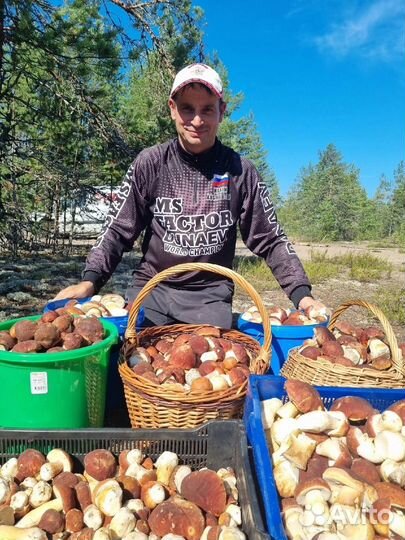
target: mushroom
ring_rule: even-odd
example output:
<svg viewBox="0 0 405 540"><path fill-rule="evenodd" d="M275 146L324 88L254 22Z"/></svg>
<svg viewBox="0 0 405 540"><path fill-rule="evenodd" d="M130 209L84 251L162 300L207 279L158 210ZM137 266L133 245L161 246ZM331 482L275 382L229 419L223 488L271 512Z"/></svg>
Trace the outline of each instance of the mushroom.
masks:
<svg viewBox="0 0 405 540"><path fill-rule="evenodd" d="M122 500L123 492L118 482L113 479L107 479L99 483L94 490L93 497L94 502L104 515L113 517L122 506Z"/></svg>
<svg viewBox="0 0 405 540"><path fill-rule="evenodd" d="M276 412L283 406L282 401L278 398L272 398L261 401L261 414L263 426L265 430L271 428L275 418Z"/></svg>
<svg viewBox="0 0 405 540"><path fill-rule="evenodd" d="M46 532L37 527L33 527L22 529L20 529L14 526L0 525L0 538L3 540L47 540L47 536Z"/></svg>
<svg viewBox="0 0 405 540"><path fill-rule="evenodd" d="M305 434L298 431L298 430L291 433L287 440L288 448L283 452L283 456L286 458L301 470L305 470L308 462L314 451L317 443Z"/></svg>
<svg viewBox="0 0 405 540"><path fill-rule="evenodd" d="M273 472L275 481L276 483L277 489L281 497L292 497L299 482L299 469L289 461L287 459L283 459L275 464Z"/></svg>
<svg viewBox="0 0 405 540"><path fill-rule="evenodd" d="M18 470L17 458L13 457L8 460L1 466L0 471L0 477L1 477L7 480L12 481L17 476Z"/></svg>
<svg viewBox="0 0 405 540"><path fill-rule="evenodd" d="M94 535L92 540L111 540L113 539L112 532L111 530L105 527L102 527L94 532ZM122 539L125 540L131 540L130 536L126 536ZM131 539L134 540L136 539Z"/></svg>
<svg viewBox="0 0 405 540"><path fill-rule="evenodd" d="M50 484L42 480L40 480L35 484L29 497L29 501L32 507L35 508L39 507L50 500L52 498L53 492L52 488Z"/></svg>
<svg viewBox="0 0 405 540"><path fill-rule="evenodd" d="M38 507L34 509L29 512L24 516L16 523L16 527L25 529L26 528L36 527L39 523L42 516L48 509L52 509L58 511L62 511L62 502L58 497L57 499L52 499Z"/></svg>
<svg viewBox="0 0 405 540"><path fill-rule="evenodd" d="M226 492L224 484L220 477L213 471L209 469L203 469L205 470L195 471L187 475L183 480L181 484L181 495L189 501L194 503L204 510L218 516L225 511L226 505Z"/></svg>
<svg viewBox="0 0 405 540"><path fill-rule="evenodd" d="M192 502L182 499L179 497L175 496L170 499L157 506L151 513L148 522L153 533L160 537L170 533L177 534L184 537L188 540L200 540L205 527L204 517L197 505Z"/></svg>
<svg viewBox="0 0 405 540"><path fill-rule="evenodd" d="M343 412L350 422L364 422L371 415L375 413L375 410L370 403L366 400L362 398L354 396L346 396L348 397L337 398L331 406L330 411L339 411Z"/></svg>
<svg viewBox="0 0 405 540"><path fill-rule="evenodd" d="M105 480L114 476L117 468L116 460L113 454L107 450L99 449L87 453L84 459L84 464L85 470L90 476L96 480L101 481Z"/></svg>
<svg viewBox="0 0 405 540"><path fill-rule="evenodd" d="M42 516L38 525L38 527L48 533L53 534L63 531L65 526L65 519L61 513L52 509L48 509Z"/></svg>
<svg viewBox="0 0 405 540"><path fill-rule="evenodd" d="M152 509L161 503L166 499L166 491L162 483L155 481L150 481L142 485L141 492L141 499L147 508Z"/></svg>
<svg viewBox="0 0 405 540"><path fill-rule="evenodd" d="M67 532L72 533L79 532L84 528L83 513L80 509L72 508L65 515L65 527Z"/></svg>
<svg viewBox="0 0 405 540"><path fill-rule="evenodd" d="M18 456L17 463L17 467L18 471L16 477L18 481L22 481L28 477L35 477L39 474L41 466L45 463L46 460L44 455L40 452L34 449L27 449Z"/></svg>
<svg viewBox="0 0 405 540"><path fill-rule="evenodd" d="M320 396L316 389L307 383L298 380L290 379L285 382L285 389L289 398L301 413L308 413L309 411L320 410L325 410Z"/></svg>
<svg viewBox="0 0 405 540"><path fill-rule="evenodd" d="M127 508L121 508L115 515L112 519L110 523L109 527L112 533L113 540L116 540L120 539L133 531L135 527L136 521L134 514Z"/></svg>
<svg viewBox="0 0 405 540"><path fill-rule="evenodd" d="M335 467L330 467L324 471L322 477L328 484L332 491L331 500L332 503L338 503L346 505L353 506L360 504L365 490L365 485L351 475L349 470Z"/></svg>
<svg viewBox="0 0 405 540"><path fill-rule="evenodd" d="M388 407L387 411L388 410L396 412L400 417L403 423L405 424L405 399L401 400L397 401Z"/></svg>
<svg viewBox="0 0 405 540"><path fill-rule="evenodd" d="M323 510L325 516L328 512L328 507L327 502L330 498L331 494L331 490L327 482L321 478L313 478L297 485L294 495L297 503L305 507L305 509L311 511L316 514L317 513L322 514L319 510Z"/></svg>
<svg viewBox="0 0 405 540"><path fill-rule="evenodd" d="M164 451L158 458L155 463L155 466L157 470L157 480L163 484L168 485L170 477L173 471L178 464L178 457L175 453L168 451Z"/></svg>
<svg viewBox="0 0 405 540"><path fill-rule="evenodd" d="M403 423L399 415L393 411L387 410L382 413L373 414L368 417L365 427L367 434L371 437L375 437L379 433L383 431L389 431L396 432L400 433L403 426Z"/></svg>
<svg viewBox="0 0 405 540"><path fill-rule="evenodd" d="M330 467L331 466L342 467L346 467L350 468L352 462L352 458L348 449L346 445L340 440L336 438L330 438L320 443L316 447L316 453L329 459L328 463Z"/></svg>
<svg viewBox="0 0 405 540"><path fill-rule="evenodd" d="M391 482L400 486L403 488L405 487L405 462L399 463L391 459L386 459L381 463L380 470L381 476L383 480L387 482Z"/></svg>
<svg viewBox="0 0 405 540"><path fill-rule="evenodd" d="M99 529L103 524L104 518L99 508L94 504L89 504L83 512L83 521L86 526L95 530Z"/></svg>
<svg viewBox="0 0 405 540"><path fill-rule="evenodd" d="M73 468L73 464L72 459L64 450L55 448L51 450L46 456L47 462L42 465L39 474L41 479L45 481L49 481L62 472L72 472Z"/></svg>

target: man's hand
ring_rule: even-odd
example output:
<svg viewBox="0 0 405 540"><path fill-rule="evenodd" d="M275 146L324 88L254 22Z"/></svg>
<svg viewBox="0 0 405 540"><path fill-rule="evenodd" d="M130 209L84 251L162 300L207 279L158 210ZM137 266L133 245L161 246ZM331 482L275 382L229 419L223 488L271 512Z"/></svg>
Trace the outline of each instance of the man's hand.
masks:
<svg viewBox="0 0 405 540"><path fill-rule="evenodd" d="M76 298L76 299L88 297L94 295L95 291L93 283L89 281L83 281L77 284L69 286L62 290L55 296L53 300L60 300L68 298Z"/></svg>
<svg viewBox="0 0 405 540"><path fill-rule="evenodd" d="M307 297L302 298L298 305L299 309L304 311L310 318L317 319L321 317L329 318L331 314L331 310L328 308L321 302L311 297L307 296Z"/></svg>

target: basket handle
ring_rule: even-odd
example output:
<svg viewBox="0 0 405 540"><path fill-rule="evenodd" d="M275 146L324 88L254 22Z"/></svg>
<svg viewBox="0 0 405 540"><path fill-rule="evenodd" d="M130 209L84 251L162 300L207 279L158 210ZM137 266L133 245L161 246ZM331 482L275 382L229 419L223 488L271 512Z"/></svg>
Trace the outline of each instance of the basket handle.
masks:
<svg viewBox="0 0 405 540"><path fill-rule="evenodd" d="M378 318L383 328L387 338L387 342L391 352L391 356L393 364L396 369L401 375L405 376L405 368L402 357L400 354L397 340L390 323L384 313L376 306L365 301L356 299L357 300L350 300L343 303L337 308L336 308L331 317L328 327L331 331L333 329L338 318L342 314L351 306L359 306L367 309Z"/></svg>
<svg viewBox="0 0 405 540"><path fill-rule="evenodd" d="M149 280L141 290L137 296L131 308L127 329L125 335L125 339L135 339L137 342L136 326L136 322L141 305L145 299L156 286L167 278L180 273L184 273L190 271L207 271L223 275L231 279L237 285L241 286L244 290L251 298L257 307L262 318L264 331L264 340L261 351L264 351L267 356L270 354L271 340L271 330L269 316L257 291L242 276L230 269L216 264L208 263L185 263L176 265L162 271Z"/></svg>

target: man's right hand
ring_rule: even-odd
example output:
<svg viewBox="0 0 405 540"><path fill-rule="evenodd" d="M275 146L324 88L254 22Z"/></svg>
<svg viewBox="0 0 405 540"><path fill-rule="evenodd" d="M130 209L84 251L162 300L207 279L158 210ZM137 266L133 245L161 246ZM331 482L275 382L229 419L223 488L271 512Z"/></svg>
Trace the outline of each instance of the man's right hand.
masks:
<svg viewBox="0 0 405 540"><path fill-rule="evenodd" d="M88 297L94 295L95 291L94 284L90 281L83 281L77 284L69 286L60 291L53 299L54 301L69 298L76 298L76 299Z"/></svg>

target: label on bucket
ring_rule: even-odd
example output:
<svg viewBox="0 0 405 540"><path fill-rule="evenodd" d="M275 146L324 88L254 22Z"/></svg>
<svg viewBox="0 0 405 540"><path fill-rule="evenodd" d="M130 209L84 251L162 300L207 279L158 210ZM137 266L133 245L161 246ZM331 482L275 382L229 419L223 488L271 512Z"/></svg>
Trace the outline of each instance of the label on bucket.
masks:
<svg viewBox="0 0 405 540"><path fill-rule="evenodd" d="M47 372L30 372L31 394L48 394L48 389Z"/></svg>

